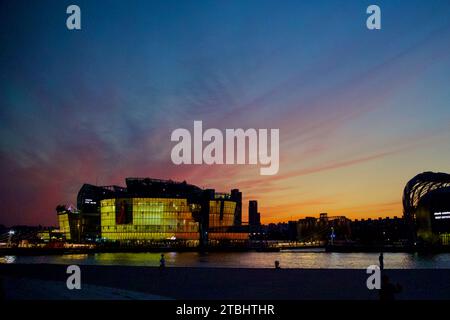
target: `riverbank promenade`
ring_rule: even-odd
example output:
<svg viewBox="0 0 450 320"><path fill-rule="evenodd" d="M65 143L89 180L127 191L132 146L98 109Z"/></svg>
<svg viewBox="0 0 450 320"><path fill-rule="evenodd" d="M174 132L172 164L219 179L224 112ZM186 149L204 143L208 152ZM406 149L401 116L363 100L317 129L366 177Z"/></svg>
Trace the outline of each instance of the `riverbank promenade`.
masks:
<svg viewBox="0 0 450 320"><path fill-rule="evenodd" d="M0 266L3 293L6 299L85 299L184 299L203 300L216 299L315 300L378 300L378 290L368 290L366 284L367 276L365 269L299 269L211 268L169 267L162 270L156 267L106 266L86 265L80 266L81 272L82 294L76 290L68 290L66 286L67 274L65 265L39 264L5 264ZM385 270L392 283L401 285L402 291L395 296L397 300L416 299L450 299L450 269L403 269L403 270Z"/></svg>

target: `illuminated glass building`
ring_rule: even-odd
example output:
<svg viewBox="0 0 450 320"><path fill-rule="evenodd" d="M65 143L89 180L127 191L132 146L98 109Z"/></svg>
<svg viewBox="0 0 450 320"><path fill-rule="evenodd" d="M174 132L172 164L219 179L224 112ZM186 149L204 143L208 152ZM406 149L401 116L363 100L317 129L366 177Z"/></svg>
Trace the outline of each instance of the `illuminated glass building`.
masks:
<svg viewBox="0 0 450 320"><path fill-rule="evenodd" d="M66 208L62 206L58 206L56 210L57 210L57 215L59 227L59 231L62 233L66 240L72 240L72 233L74 233L74 231L71 232L69 220L69 216L73 215ZM73 219L71 225L75 225Z"/></svg>
<svg viewBox="0 0 450 320"><path fill-rule="evenodd" d="M199 223L194 220L192 212L193 208L188 204L187 199L173 198L115 198L101 200L100 204L101 218L101 237L110 240L161 240L168 239L199 240Z"/></svg>
<svg viewBox="0 0 450 320"><path fill-rule="evenodd" d="M425 172L416 176L407 183L404 190L403 200L404 212L404 217L409 223L413 237L428 243L438 243L446 245L450 245L450 174L429 172Z"/></svg>
<svg viewBox="0 0 450 320"><path fill-rule="evenodd" d="M126 178L126 187L114 186L95 186L87 184L83 185L78 194L77 203L78 211L74 213L63 211L59 212L60 229L67 234L66 239L85 241L91 239L100 239L104 241L117 241L121 242L142 244L158 241L183 241L187 243L204 245L217 243L223 241L242 241L248 239L248 234L241 226L241 207L242 195L236 188L230 193L217 193L212 189L203 189L185 182L178 182L145 178Z"/></svg>

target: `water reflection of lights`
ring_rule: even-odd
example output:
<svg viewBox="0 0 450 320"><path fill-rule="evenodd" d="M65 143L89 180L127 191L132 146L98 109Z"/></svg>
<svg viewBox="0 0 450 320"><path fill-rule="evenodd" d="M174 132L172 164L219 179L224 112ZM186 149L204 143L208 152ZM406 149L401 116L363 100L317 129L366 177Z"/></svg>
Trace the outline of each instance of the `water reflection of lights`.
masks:
<svg viewBox="0 0 450 320"><path fill-rule="evenodd" d="M62 259L69 260L83 260L87 258L88 256L88 254L67 254L62 256Z"/></svg>
<svg viewBox="0 0 450 320"><path fill-rule="evenodd" d="M11 264L15 262L16 260L16 256L2 256L4 257L0 257L0 263L5 264Z"/></svg>

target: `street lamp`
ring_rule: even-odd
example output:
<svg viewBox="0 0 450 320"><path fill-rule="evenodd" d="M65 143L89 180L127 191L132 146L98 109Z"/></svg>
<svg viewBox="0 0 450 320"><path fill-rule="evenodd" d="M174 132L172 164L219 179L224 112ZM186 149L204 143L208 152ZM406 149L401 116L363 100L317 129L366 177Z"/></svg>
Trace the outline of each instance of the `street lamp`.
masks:
<svg viewBox="0 0 450 320"><path fill-rule="evenodd" d="M14 234L15 234L14 230L10 230L8 233L8 247L11 247L11 239Z"/></svg>

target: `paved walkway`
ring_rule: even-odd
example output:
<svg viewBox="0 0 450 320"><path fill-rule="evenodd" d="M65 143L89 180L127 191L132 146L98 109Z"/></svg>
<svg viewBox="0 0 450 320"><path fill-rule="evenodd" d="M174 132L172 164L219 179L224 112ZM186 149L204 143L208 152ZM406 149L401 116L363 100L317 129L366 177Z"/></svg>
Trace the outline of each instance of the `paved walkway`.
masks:
<svg viewBox="0 0 450 320"><path fill-rule="evenodd" d="M9 300L166 300L170 298L157 295L153 295L145 293L133 291L86 284L79 290L69 290L64 282L51 281L26 278L20 278L8 277L3 279L3 283L5 298Z"/></svg>
<svg viewBox="0 0 450 320"><path fill-rule="evenodd" d="M368 277L366 270L352 269L289 269L201 268L169 268L162 270L152 267L108 266L85 265L81 266L82 291L68 290L66 286L67 274L65 265L37 264L32 265L14 264L0 265L0 275L7 279L5 284L7 298L20 299L32 298L37 299L161 299L168 297L175 299L192 299L196 300L213 299L246 299L283 300L287 299L310 300L342 300L378 300L378 290L368 290L366 283ZM450 299L450 269L405 269L401 270L384 270L392 283L399 283L403 288L402 292L396 295L396 299Z"/></svg>

